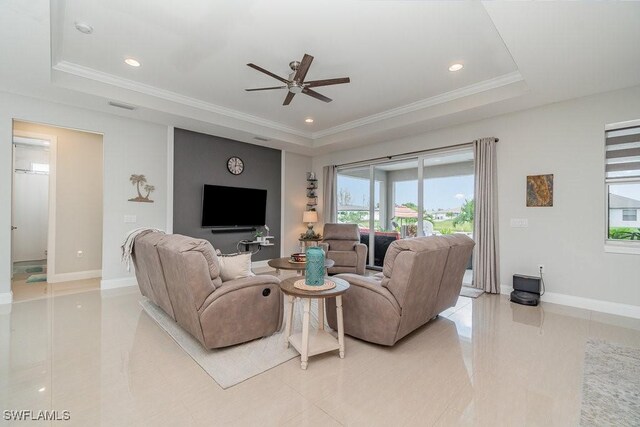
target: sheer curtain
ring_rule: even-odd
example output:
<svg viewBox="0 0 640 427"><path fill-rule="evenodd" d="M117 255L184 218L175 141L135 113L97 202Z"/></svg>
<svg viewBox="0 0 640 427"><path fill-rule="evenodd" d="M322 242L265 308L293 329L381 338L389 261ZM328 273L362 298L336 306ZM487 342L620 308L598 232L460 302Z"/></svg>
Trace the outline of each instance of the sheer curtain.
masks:
<svg viewBox="0 0 640 427"><path fill-rule="evenodd" d="M335 223L337 220L337 198L336 191L337 171L337 167L333 165L323 167L323 223Z"/></svg>
<svg viewBox="0 0 640 427"><path fill-rule="evenodd" d="M500 293L499 268L498 223L497 158L496 154L497 144L496 138L483 138L474 141L475 175L475 203L474 230L476 245L474 249L474 287L480 288L489 293Z"/></svg>

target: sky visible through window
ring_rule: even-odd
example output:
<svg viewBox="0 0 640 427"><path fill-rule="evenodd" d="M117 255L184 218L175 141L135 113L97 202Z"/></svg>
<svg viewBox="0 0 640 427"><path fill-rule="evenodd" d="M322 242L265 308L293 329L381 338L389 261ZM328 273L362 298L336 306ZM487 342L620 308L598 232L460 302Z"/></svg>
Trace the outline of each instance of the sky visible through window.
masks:
<svg viewBox="0 0 640 427"><path fill-rule="evenodd" d="M426 210L449 209L461 207L465 201L473 199L474 183L473 175L466 175L441 178L425 179L425 194L424 201ZM369 180L365 179L338 175L338 192L339 204L344 204L368 207L369 201ZM413 203L417 205L417 180L412 181L399 181L395 183L395 204ZM375 200L379 202L379 185L377 182L375 193ZM349 201L340 198L340 193L349 195Z"/></svg>
<svg viewBox="0 0 640 427"><path fill-rule="evenodd" d="M636 183L634 184L615 184L610 185L610 192L617 195L627 197L636 200L640 200L640 183Z"/></svg>

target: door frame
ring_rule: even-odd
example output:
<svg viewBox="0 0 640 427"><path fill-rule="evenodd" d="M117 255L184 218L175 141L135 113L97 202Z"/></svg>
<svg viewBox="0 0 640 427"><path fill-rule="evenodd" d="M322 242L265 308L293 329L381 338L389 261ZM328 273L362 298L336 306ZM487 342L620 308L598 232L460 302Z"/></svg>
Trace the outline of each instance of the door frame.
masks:
<svg viewBox="0 0 640 427"><path fill-rule="evenodd" d="M14 222L14 201L15 197L14 190L15 164L15 152L14 137L19 137L49 141L49 154L48 215L47 238L47 283L55 274L55 253L56 225L56 176L57 154L57 136L53 135L24 131L14 130L12 124L12 162L11 211L12 225ZM13 277L13 232L11 235L11 277Z"/></svg>

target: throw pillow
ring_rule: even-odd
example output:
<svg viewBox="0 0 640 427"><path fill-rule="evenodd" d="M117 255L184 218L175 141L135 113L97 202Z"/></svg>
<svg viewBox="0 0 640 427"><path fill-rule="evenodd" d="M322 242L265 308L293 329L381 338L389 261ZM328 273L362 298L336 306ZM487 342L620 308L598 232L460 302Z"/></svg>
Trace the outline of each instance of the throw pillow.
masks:
<svg viewBox="0 0 640 427"><path fill-rule="evenodd" d="M221 254L219 250L216 251L220 265L220 276L223 282L236 279L247 277L255 276L251 269L251 253Z"/></svg>

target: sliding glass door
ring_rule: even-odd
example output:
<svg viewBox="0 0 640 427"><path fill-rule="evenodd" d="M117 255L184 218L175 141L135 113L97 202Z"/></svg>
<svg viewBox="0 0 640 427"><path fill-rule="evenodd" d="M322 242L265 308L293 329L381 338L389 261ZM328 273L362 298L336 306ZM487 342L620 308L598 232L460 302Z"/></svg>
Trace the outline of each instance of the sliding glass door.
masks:
<svg viewBox="0 0 640 427"><path fill-rule="evenodd" d="M389 245L395 240L422 236L448 234L458 232L473 235L473 176L474 172L473 153L470 148L451 152L427 154L395 161L389 161L339 168L337 182L338 223L358 223L361 235L361 241L369 247L368 266L375 269L381 269Z"/></svg>
<svg viewBox="0 0 640 427"><path fill-rule="evenodd" d="M429 155L422 157L423 171L424 235L443 235L457 233L463 233L473 238L474 200L474 164L473 151L469 149L454 152ZM472 285L472 260L470 260L462 283Z"/></svg>

